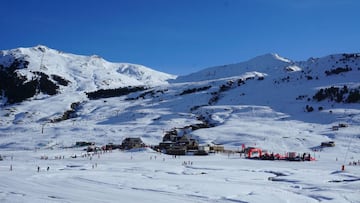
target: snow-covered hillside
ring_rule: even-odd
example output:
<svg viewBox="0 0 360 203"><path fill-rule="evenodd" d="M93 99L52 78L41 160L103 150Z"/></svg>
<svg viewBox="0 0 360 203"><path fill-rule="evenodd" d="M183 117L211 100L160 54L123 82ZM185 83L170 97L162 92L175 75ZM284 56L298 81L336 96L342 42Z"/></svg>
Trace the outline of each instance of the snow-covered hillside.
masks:
<svg viewBox="0 0 360 203"><path fill-rule="evenodd" d="M345 174L338 171L341 165L360 159L360 54L338 54L296 62L274 54L267 54L241 63L209 68L186 76L173 76L136 65L116 63L110 63L98 57L76 56L39 46L33 48L2 51L0 55L1 70L12 69L17 58L15 74L26 76L27 80L35 79L35 95L20 102L8 103L6 96L11 88L2 83L2 103L0 111L0 154L19 157L14 160L30 159L30 162L12 161L8 158L0 163L20 165L19 179L1 175L8 185L24 185L22 179L30 176L39 186L43 180L47 185L60 183L51 179L52 175L76 185L75 190L82 193L82 186L94 188L100 184L109 190L104 194L113 195L120 190L129 202L136 193L153 195L149 201L162 199L167 202L170 196L176 195L176 202L190 201L195 202L262 202L274 196L277 202L295 201L316 202L325 200L336 202L357 202L359 193L360 167L350 167ZM196 166L184 166L173 160L167 165L153 165L148 158L156 155L151 151L119 153L119 157L127 157L123 165L108 158L102 164L101 171L90 171L92 163L85 160L76 161L70 158L55 163L46 162L58 171L45 177L27 172L33 163L42 164L36 157L40 154L81 154L81 149L68 148L78 141L94 142L98 144L119 143L126 137L140 137L146 144L155 145L162 141L164 134L174 130L179 135L188 134L203 144L215 143L224 145L228 149L239 149L243 144L281 153L290 151L313 152L323 141L335 141L336 145L315 156L318 161L313 165L274 162L268 163L239 159L224 160L222 156L209 157L205 159L193 158L200 164ZM46 196L37 195L30 187L20 187L13 192L0 182L0 199L9 202L14 198L20 202L28 197L33 201L41 200L53 202L89 201L90 198L72 195L60 185L58 189L64 192L56 192L40 186L40 193L52 193ZM40 81L51 81L60 88L53 95ZM245 183L251 187L241 186L238 192L227 187L215 192L217 183L224 185L229 184L233 187ZM269 173L285 176L276 183L268 180ZM213 174L195 179L200 184L194 184L187 175L202 174ZM142 176L155 181L149 187L144 187L145 182L140 180ZM96 192L94 198L105 198L104 202L114 200ZM113 174L113 170L128 174L127 178ZM317 179L316 174L308 177L308 173L321 173L325 179ZM164 162L172 156L158 155ZM262 187L269 188L266 193L257 192ZM340 184L334 186L332 181L340 180ZM89 174L94 175L91 179L83 177ZM68 81L68 85L61 85L63 80ZM26 153L36 149L33 155ZM208 189L202 188L204 184L209 185ZM250 177L242 181L242 176ZM133 157L140 161L132 162ZM189 187L193 192L186 192ZM12 81L7 75L6 80Z"/></svg>
<svg viewBox="0 0 360 203"><path fill-rule="evenodd" d="M35 96L15 104L6 104L6 95L9 90L2 89L1 126L3 134L16 136L5 136L8 140L1 140L6 147L11 143L23 145L22 139L35 141L30 147L38 146L40 141L23 134L38 134L40 125L55 130L50 134L65 138L61 142L72 142L65 137L76 132L86 135L83 139L95 140L99 142L118 141L127 136L137 136L142 137L151 144L155 144L160 140L164 132L176 128L182 128L193 124L206 122L217 127L225 126L228 119L242 115L244 110L251 115L263 114L263 110L272 119L280 117L286 120L296 120L301 122L331 125L337 122L359 123L359 104L358 93L360 86L360 54L339 54L295 63L276 54L266 54L242 63L210 68L185 76L178 77L154 71L143 66L119 63L110 63L97 56L82 56L67 54L42 46L31 48L21 48L1 52L0 62L3 70L11 69L15 60L27 62L23 69L19 61L13 74L24 76L29 80L37 77L36 72L44 73L48 76L55 75L67 81L69 85L59 85L60 92L52 95L37 90ZM242 140L231 142L233 135L227 140L221 138L226 135L213 135L205 133L197 138L204 141L211 142L219 139L231 145L238 145ZM74 123L87 123L84 129ZM59 80L49 79L55 83ZM34 87L41 86L41 79L38 85ZM355 101L349 102L349 98ZM244 122L240 117L239 121Z"/></svg>
<svg viewBox="0 0 360 203"><path fill-rule="evenodd" d="M34 76L33 72L37 71L42 72L48 75L57 75L69 81L70 81L70 89L81 91L92 91L100 89L104 89L115 88L123 86L141 86L139 85L153 86L167 84L167 80L175 78L175 76L153 70L144 66L140 65L125 63L111 63L96 55L90 56L83 56L66 53L52 49L42 45L30 48L19 48L0 52L0 64L6 67L11 65L16 60L14 59L28 61L28 67L17 71L17 73L30 79Z"/></svg>
<svg viewBox="0 0 360 203"><path fill-rule="evenodd" d="M264 54L266 55L259 56L245 62L234 64L220 66L208 68L192 74L184 76L179 76L174 82L186 82L195 81L210 80L214 79L231 77L243 74L246 72L275 73L282 73L286 68L290 68L292 67L296 68L296 65L291 60L283 58L277 54Z"/></svg>

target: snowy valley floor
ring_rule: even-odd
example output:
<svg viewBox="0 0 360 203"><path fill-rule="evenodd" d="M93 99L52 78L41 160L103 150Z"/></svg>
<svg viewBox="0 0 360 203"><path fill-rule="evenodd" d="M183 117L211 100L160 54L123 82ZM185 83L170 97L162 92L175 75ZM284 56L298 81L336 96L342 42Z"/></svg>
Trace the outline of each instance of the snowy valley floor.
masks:
<svg viewBox="0 0 360 203"><path fill-rule="evenodd" d="M143 202L171 203L180 202L321 202L360 202L360 166L349 166L345 163L345 171L341 171L342 161L336 161L334 154L326 151L315 153L317 161L305 162L269 161L251 160L240 158L239 154L215 154L207 156L181 156L175 157L158 153L148 150L133 152L114 151L90 157L81 157L84 152L79 149L55 149L53 150L21 151L3 151L4 160L0 162L0 202ZM48 160L42 160L40 156L48 156ZM63 157L65 159L55 159L55 157ZM77 158L70 157L77 153ZM358 157L352 157L356 162ZM36 170L40 165L40 172Z"/></svg>

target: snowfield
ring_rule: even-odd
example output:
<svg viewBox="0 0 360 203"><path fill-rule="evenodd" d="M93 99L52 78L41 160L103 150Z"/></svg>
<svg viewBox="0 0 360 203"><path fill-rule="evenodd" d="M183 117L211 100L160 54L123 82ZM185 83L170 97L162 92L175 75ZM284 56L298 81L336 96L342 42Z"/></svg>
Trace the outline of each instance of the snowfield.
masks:
<svg viewBox="0 0 360 203"><path fill-rule="evenodd" d="M202 157L196 156L181 156L173 157L148 150L131 152L114 151L88 157L81 157L84 151L73 149L64 150L7 151L6 161L1 162L0 202L147 202L288 202L359 202L360 166L346 166L346 171L340 171L342 157L337 162L334 157L339 154L333 150L326 150L316 153L317 161L309 162L265 161L243 159L237 154L216 154ZM65 159L57 160L54 156L65 156ZM41 160L40 156L48 156L49 160ZM74 154L78 154L78 158L69 158ZM14 168L9 172L9 164ZM37 166L41 167L40 172L37 172ZM45 170L49 165L50 171Z"/></svg>
<svg viewBox="0 0 360 203"><path fill-rule="evenodd" d="M55 74L71 82L68 86L61 86L60 92L54 95L38 92L35 96L14 104L7 104L6 92L2 90L0 110L0 174L0 202L205 202L360 202L360 102L346 102L351 92L360 90L360 54L338 54L296 63L276 54L267 54L241 63L209 68L189 75L176 77L165 73L160 73L139 65L108 62L97 56L80 56L61 52L41 46L31 48L22 48L0 52L0 63L3 70L16 59L23 58L29 62L28 68L20 68L17 73L23 76L37 77L36 70L48 75ZM218 153L205 156L172 156L156 152L149 148L125 151L116 150L99 153L86 153L82 147L73 147L77 141L95 142L98 147L110 143L120 144L126 137L139 137L148 145L158 145L165 133L175 129L179 134L187 134L202 144L222 144L227 150L238 151L244 146L259 148L284 155L288 152L309 153L316 161L271 161L247 159L238 153ZM90 99L86 93L102 89L109 89L129 86L141 86L146 88L123 95ZM319 101L313 96L326 88L344 93L339 103L329 96ZM336 146L320 148L320 143L334 141ZM188 126L205 123L208 127L193 130ZM71 117L64 116L68 110L72 110Z"/></svg>

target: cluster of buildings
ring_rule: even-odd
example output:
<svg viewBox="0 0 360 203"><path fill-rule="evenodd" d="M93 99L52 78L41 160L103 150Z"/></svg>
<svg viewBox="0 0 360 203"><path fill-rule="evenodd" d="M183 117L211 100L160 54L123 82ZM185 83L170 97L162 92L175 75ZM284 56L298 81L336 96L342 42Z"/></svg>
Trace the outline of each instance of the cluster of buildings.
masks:
<svg viewBox="0 0 360 203"><path fill-rule="evenodd" d="M199 145L198 140L195 139L186 134L179 136L177 134L173 133L168 133L163 137L163 141L159 143L159 145L154 147L157 150L163 152L170 155L184 155L188 154L195 155L208 155L209 153L222 152L224 151L224 146L220 145Z"/></svg>
<svg viewBox="0 0 360 203"><path fill-rule="evenodd" d="M176 134L167 133L163 138L162 142L157 145L153 146L149 146L144 143L139 137L128 137L123 140L121 144L110 143L106 145L100 147L96 146L94 142L76 142L75 147L87 147L87 152L94 152L102 150L113 150L117 149L122 150L128 150L147 147L150 147L156 151L164 153L171 155L208 155L209 153L224 152L224 146L220 145L199 145L199 141L185 134L180 136Z"/></svg>
<svg viewBox="0 0 360 203"><path fill-rule="evenodd" d="M140 139L142 138L130 138L130 137L124 139L121 144L119 144L109 143L105 145L100 147L95 145L95 143L93 142L86 142L82 141L78 142L75 143L75 147L87 147L86 151L88 152L92 152L109 150L113 150L117 149L124 150L128 150L136 148L141 148L146 147L146 146L142 140Z"/></svg>

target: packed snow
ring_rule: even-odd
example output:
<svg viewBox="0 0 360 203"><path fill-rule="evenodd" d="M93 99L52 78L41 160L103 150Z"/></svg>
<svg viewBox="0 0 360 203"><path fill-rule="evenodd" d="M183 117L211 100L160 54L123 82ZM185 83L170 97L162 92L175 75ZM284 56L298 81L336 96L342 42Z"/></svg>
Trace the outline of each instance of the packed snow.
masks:
<svg viewBox="0 0 360 203"><path fill-rule="evenodd" d="M345 171L340 170L341 160L336 161L337 152L327 150L315 154L318 160L313 162L291 162L248 160L240 157L236 154L215 154L204 157L190 156L173 156L161 154L149 150L129 152L114 151L88 157L81 157L84 151L72 149L52 150L41 149L28 151L6 151L6 160L1 163L0 202L114 202L118 201L127 202L266 202L359 202L360 166L347 166ZM40 156L49 156L48 160L41 160ZM65 159L55 159L56 156L65 156ZM70 158L76 153L79 158ZM11 163L12 171L8 170Z"/></svg>

